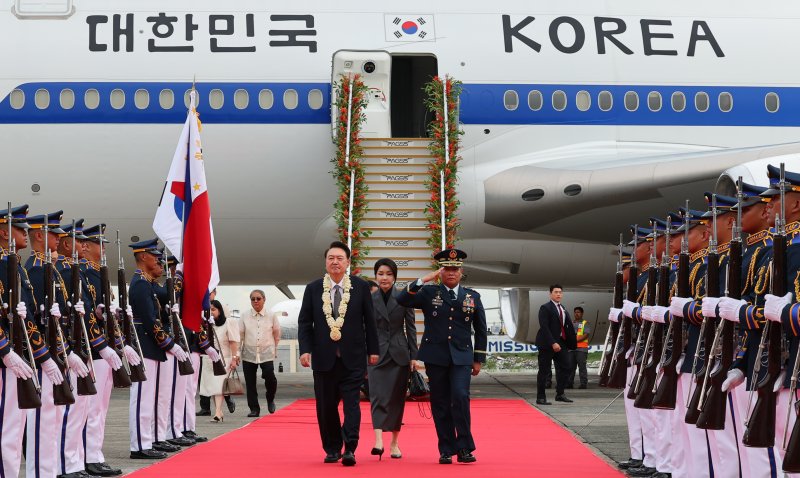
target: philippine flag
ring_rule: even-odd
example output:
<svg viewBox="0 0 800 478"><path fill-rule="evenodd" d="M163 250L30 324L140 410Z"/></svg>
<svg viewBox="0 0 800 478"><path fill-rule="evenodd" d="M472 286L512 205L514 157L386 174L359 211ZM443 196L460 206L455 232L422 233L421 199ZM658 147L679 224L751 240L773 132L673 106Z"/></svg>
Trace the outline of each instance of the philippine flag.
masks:
<svg viewBox="0 0 800 478"><path fill-rule="evenodd" d="M181 312L184 325L191 330L199 331L203 309L210 307L209 294L219 283L219 275L210 210L200 134L200 126L196 111L193 106L187 116L172 162L153 225L154 231L166 246L183 264L183 286ZM195 91L190 94L191 105L195 105Z"/></svg>

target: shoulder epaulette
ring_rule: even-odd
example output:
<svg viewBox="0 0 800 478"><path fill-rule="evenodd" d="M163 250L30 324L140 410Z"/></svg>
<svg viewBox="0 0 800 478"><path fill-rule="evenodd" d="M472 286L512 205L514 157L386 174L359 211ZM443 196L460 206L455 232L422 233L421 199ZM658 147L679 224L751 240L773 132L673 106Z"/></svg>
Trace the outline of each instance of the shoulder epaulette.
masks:
<svg viewBox="0 0 800 478"><path fill-rule="evenodd" d="M690 262L693 262L697 260L705 258L708 254L708 249L704 248L690 255Z"/></svg>
<svg viewBox="0 0 800 478"><path fill-rule="evenodd" d="M747 240L747 245L750 246L759 242L765 241L771 237L771 232L767 229L750 235Z"/></svg>

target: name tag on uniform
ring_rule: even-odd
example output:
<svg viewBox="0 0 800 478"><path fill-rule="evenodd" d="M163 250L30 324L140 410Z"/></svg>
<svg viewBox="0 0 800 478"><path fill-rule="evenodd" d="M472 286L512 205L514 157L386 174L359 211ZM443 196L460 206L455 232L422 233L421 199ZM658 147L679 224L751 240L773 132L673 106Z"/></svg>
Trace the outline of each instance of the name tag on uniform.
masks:
<svg viewBox="0 0 800 478"><path fill-rule="evenodd" d="M431 302L433 306L438 307L442 305L443 305L443 301L441 297L441 293L439 292L437 292L437 294L435 298L433 298Z"/></svg>

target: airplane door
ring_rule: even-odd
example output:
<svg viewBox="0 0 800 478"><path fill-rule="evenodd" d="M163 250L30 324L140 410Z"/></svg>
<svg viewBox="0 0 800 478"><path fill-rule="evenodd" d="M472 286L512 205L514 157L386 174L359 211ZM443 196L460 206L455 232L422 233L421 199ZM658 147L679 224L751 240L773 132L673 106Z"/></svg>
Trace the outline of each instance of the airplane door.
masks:
<svg viewBox="0 0 800 478"><path fill-rule="evenodd" d="M360 75L364 83L369 89L368 95L369 101L365 111L366 119L362 127L361 136L377 138L391 138L391 113L390 108L391 90L391 73L392 57L385 51L354 51L340 50L333 55L332 84L336 83L343 75ZM335 129L338 116L334 109L334 101L331 101L331 108L332 123ZM338 93L334 89L333 94L334 99Z"/></svg>

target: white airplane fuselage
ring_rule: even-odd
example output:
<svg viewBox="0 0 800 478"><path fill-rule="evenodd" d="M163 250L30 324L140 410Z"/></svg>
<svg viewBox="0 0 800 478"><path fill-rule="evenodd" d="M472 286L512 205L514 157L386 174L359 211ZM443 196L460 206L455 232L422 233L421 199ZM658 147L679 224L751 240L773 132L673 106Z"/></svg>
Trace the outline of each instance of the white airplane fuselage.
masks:
<svg viewBox="0 0 800 478"><path fill-rule="evenodd" d="M627 225L681 206L684 197L698 198L726 169L767 156L793 154L800 124L800 98L797 36L800 5L785 1L762 4L741 1L675 2L648 5L631 0L607 2L406 2L397 8L354 1L310 1L265 7L263 2L137 1L65 0L66 14L33 15L26 0L0 1L0 109L1 201L30 202L32 215L64 208L65 218L82 217L120 230L122 239L152 237L152 220L186 112L183 95L196 80L208 185L223 284L304 283L320 273L322 248L336 236L331 214L336 195L330 161L334 156L330 112L332 59L338 50L385 52L394 57L433 56L439 76L448 74L465 83L459 112L463 130L458 191L462 228L459 245L477 267L468 271L471 283L486 286L534 286L557 282L574 286L608 286L617 260L609 245ZM523 193L541 189L542 199L523 202ZM161 17L175 17L173 24L158 26Z"/></svg>

